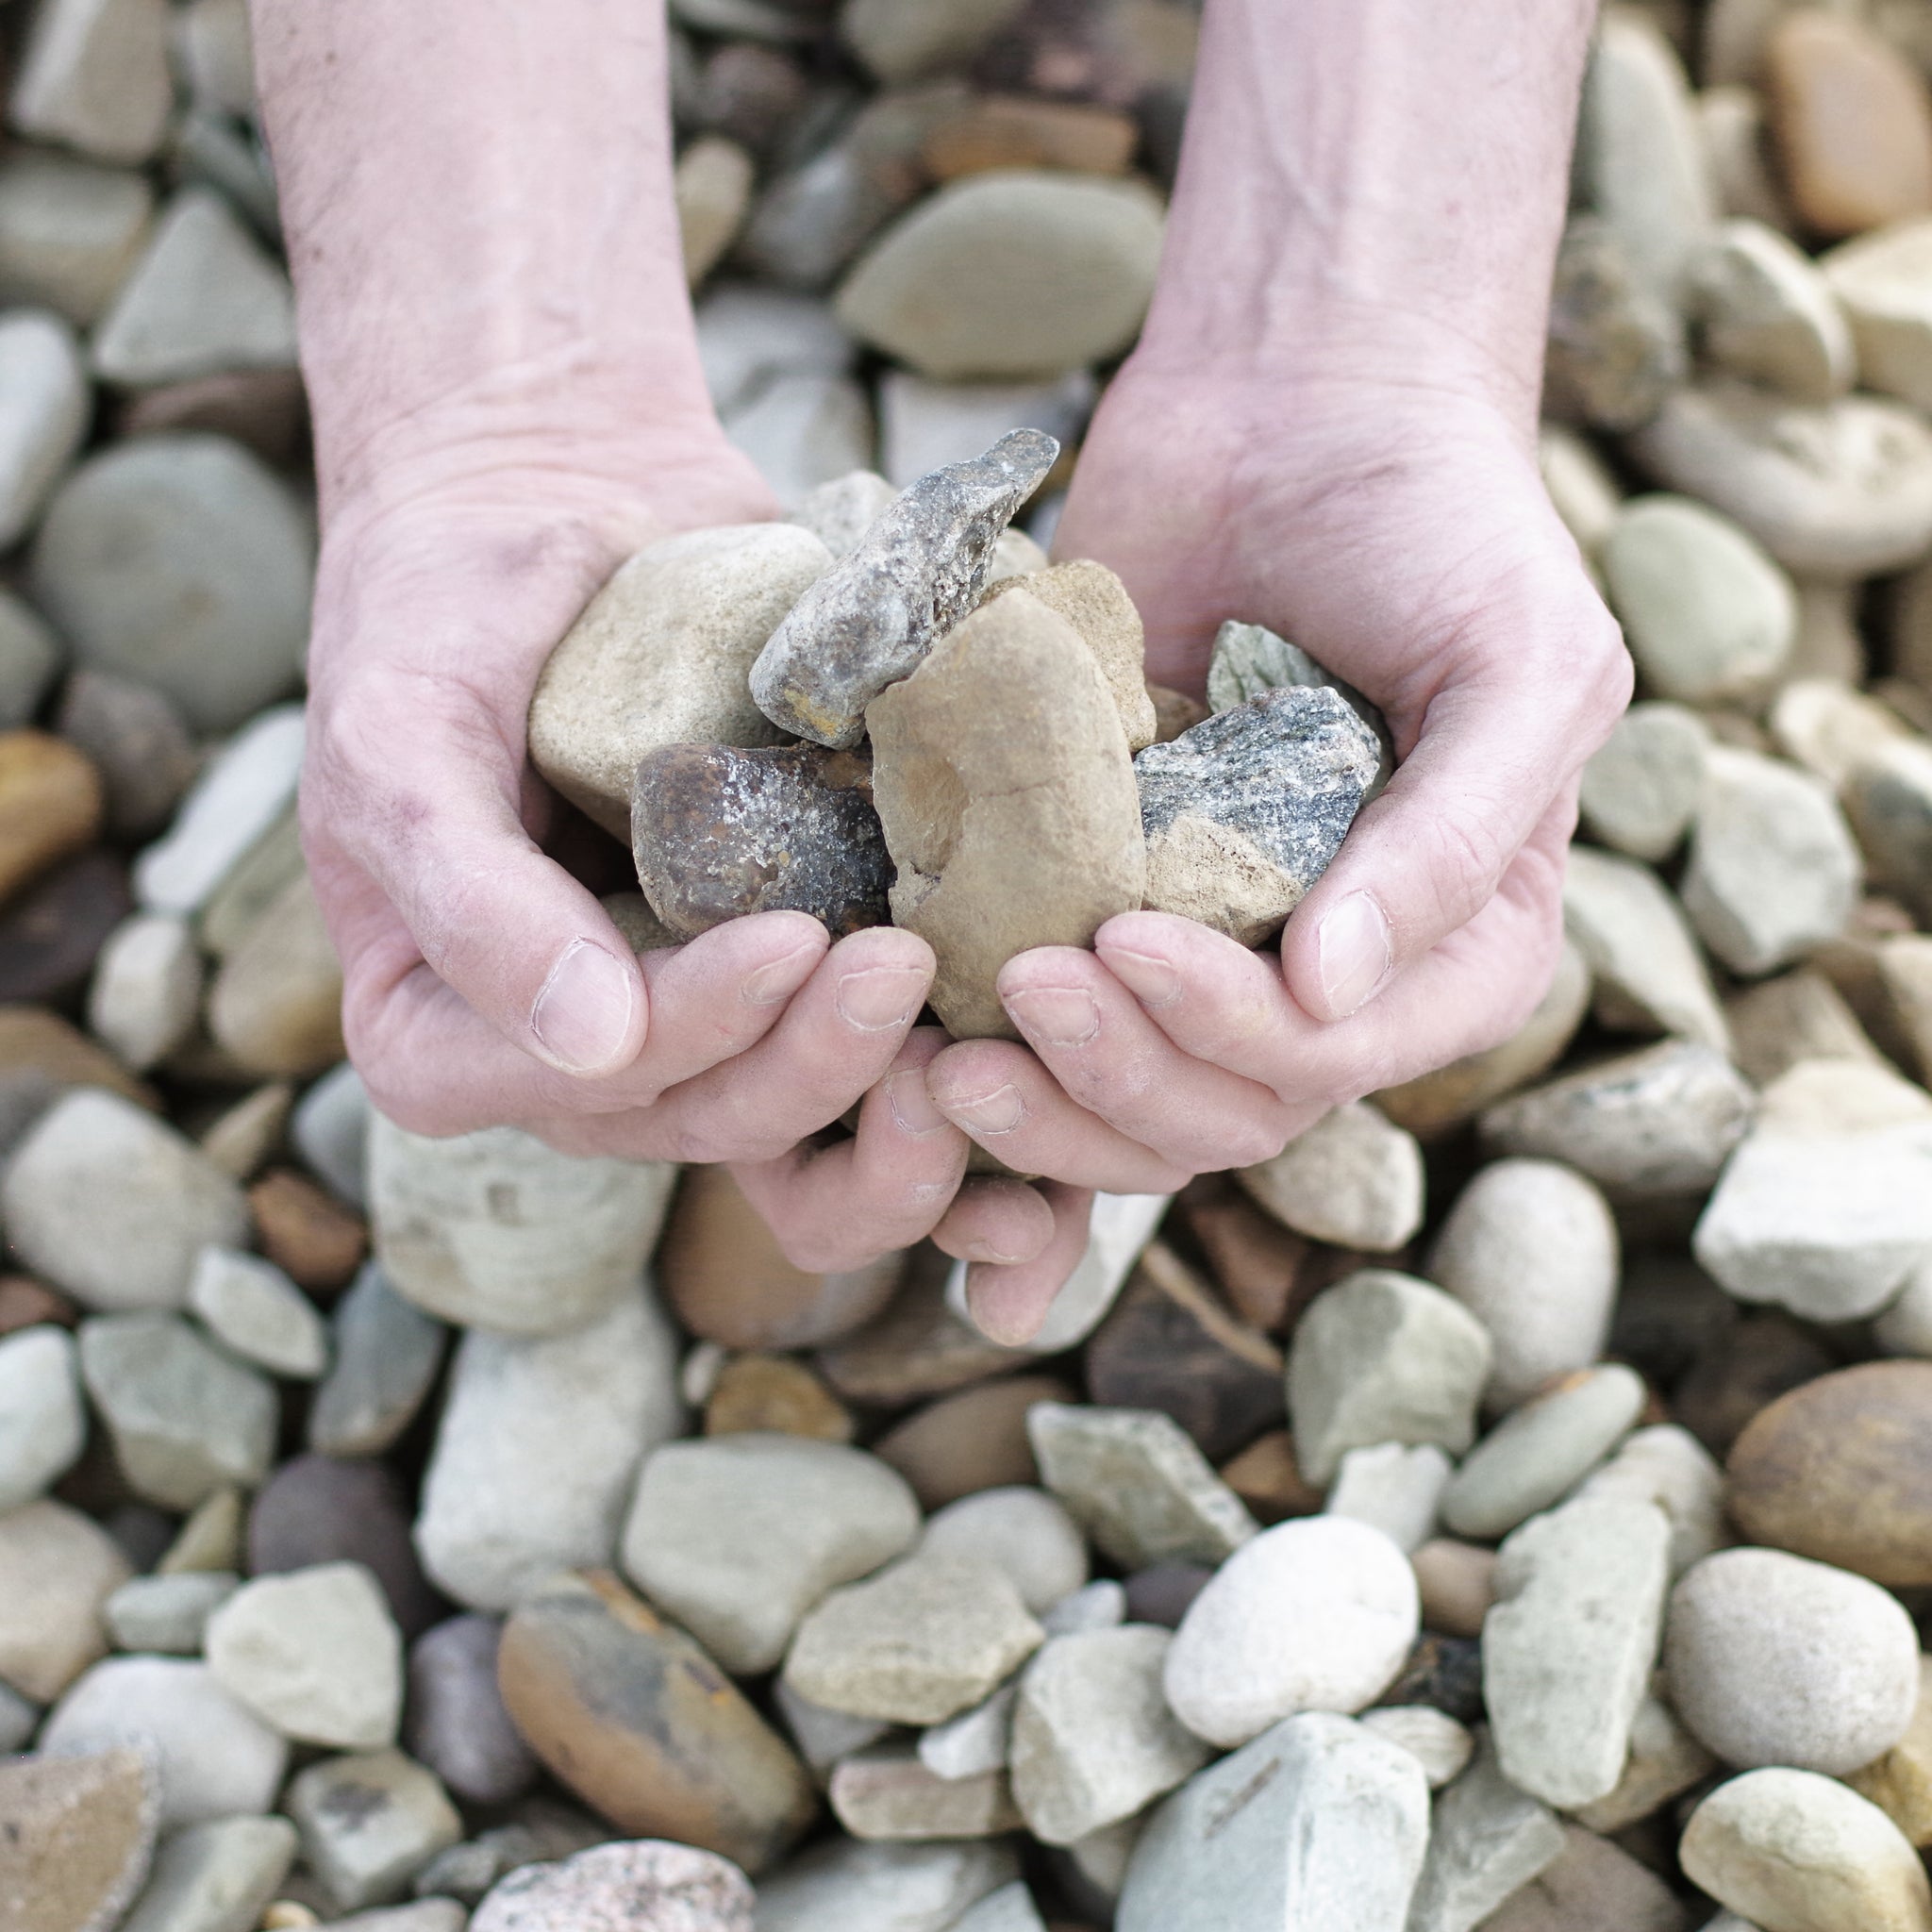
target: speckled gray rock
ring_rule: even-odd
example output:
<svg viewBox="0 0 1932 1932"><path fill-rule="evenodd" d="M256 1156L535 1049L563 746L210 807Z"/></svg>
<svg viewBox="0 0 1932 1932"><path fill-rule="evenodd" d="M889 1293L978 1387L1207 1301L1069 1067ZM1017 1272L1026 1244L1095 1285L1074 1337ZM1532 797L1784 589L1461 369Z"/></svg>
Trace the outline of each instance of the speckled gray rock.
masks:
<svg viewBox="0 0 1932 1932"><path fill-rule="evenodd" d="M1414 1138L1365 1101L1337 1106L1269 1160L1238 1172L1237 1179L1257 1201L1289 1227L1313 1239L1370 1253L1391 1253L1404 1246L1421 1226L1424 1215L1425 1178L1421 1149Z"/></svg>
<svg viewBox="0 0 1932 1932"><path fill-rule="evenodd" d="M448 1330L393 1291L377 1262L366 1263L351 1288L334 1307L330 1325L330 1366L308 1407L308 1448L328 1456L352 1457L379 1456L391 1445L416 1416L441 1365Z"/></svg>
<svg viewBox="0 0 1932 1932"><path fill-rule="evenodd" d="M890 685L912 673L934 643L971 609L984 585L994 543L1013 515L1045 475L1058 454L1058 442L1036 430L1014 430L972 462L947 466L919 480L872 524L853 548L797 599L763 646L751 671L751 690L762 713L780 728L834 748L850 748L865 731L865 708Z"/></svg>
<svg viewBox="0 0 1932 1932"><path fill-rule="evenodd" d="M205 1571L138 1576L124 1584L104 1606L104 1618L116 1649L126 1652L171 1656L198 1656L202 1650L208 1619L239 1587L241 1578L233 1573Z"/></svg>
<svg viewBox="0 0 1932 1932"><path fill-rule="evenodd" d="M1318 1925L1325 1932L1402 1932L1429 1840L1428 1791L1421 1766L1410 1754L1343 1718L1313 1712L1290 1718L1196 1775L1156 1811L1133 1851L1115 1922L1119 1932L1201 1932L1210 1927L1241 1928L1241 1932L1294 1932Z"/></svg>
<svg viewBox="0 0 1932 1932"><path fill-rule="evenodd" d="M639 879L655 912L678 939L691 938L731 918L767 910L796 910L817 918L836 938L886 921L892 869L872 796L869 760L814 745L741 750L723 745L682 744L652 748L638 761L631 796L630 840Z"/></svg>
<svg viewBox="0 0 1932 1932"><path fill-rule="evenodd" d="M86 1442L87 1424L74 1341L64 1330L50 1324L38 1324L0 1339L0 1515L38 1498L79 1458Z"/></svg>
<svg viewBox="0 0 1932 1932"><path fill-rule="evenodd" d="M1407 1922L1407 1932L1473 1932L1497 1907L1556 1861L1565 1845L1562 1826L1545 1804L1515 1789L1503 1775L1491 1741L1484 1735L1470 1769L1436 1798L1427 1853Z"/></svg>
<svg viewBox="0 0 1932 1932"><path fill-rule="evenodd" d="M296 1828L284 1818L245 1816L208 1821L171 1835L160 1844L149 1880L127 1917L121 1922L122 1932L249 1932L280 1887L298 1847Z"/></svg>
<svg viewBox="0 0 1932 1932"><path fill-rule="evenodd" d="M1609 739L1584 767L1579 802L1583 826L1593 838L1628 857L1654 863L1671 856L1690 826L1701 791L1704 754L1709 742L1709 730L1690 708L1663 700L1634 704L1618 722Z"/></svg>
<svg viewBox="0 0 1932 1932"><path fill-rule="evenodd" d="M1212 712L1229 711L1271 690L1294 687L1331 689L1341 694L1375 735L1383 754L1370 795L1385 782L1393 766L1392 739L1382 711L1351 684L1334 675L1306 652L1261 625L1228 620L1220 626L1213 642L1207 682L1208 702Z"/></svg>
<svg viewBox="0 0 1932 1932"><path fill-rule="evenodd" d="M1343 696L1329 688L1272 690L1204 721L1174 741L1151 746L1137 757L1134 769L1148 847L1146 907L1192 917L1251 945L1272 934L1326 869L1374 779L1382 755L1375 737Z"/></svg>
<svg viewBox="0 0 1932 1932"><path fill-rule="evenodd" d="M625 1932L647 1926L654 1932L753 1932L753 1892L742 1873L726 1858L694 1846L649 1840L596 1845L558 1863L529 1865L496 1885L470 1920L471 1932Z"/></svg>
<svg viewBox="0 0 1932 1932"><path fill-rule="evenodd" d="M283 1803L301 1835L304 1860L336 1904L346 1911L401 1899L413 1876L434 1855L461 1839L461 1819L434 1776L397 1750L386 1750L320 1759L292 1779Z"/></svg>
<svg viewBox="0 0 1932 1932"><path fill-rule="evenodd" d="M986 1895L1018 1877L1018 1861L1010 1844L995 1840L917 1844L868 1843L838 1837L808 1851L758 1886L757 1932L816 1932L832 1925L843 1932L950 1932L963 1912Z"/></svg>

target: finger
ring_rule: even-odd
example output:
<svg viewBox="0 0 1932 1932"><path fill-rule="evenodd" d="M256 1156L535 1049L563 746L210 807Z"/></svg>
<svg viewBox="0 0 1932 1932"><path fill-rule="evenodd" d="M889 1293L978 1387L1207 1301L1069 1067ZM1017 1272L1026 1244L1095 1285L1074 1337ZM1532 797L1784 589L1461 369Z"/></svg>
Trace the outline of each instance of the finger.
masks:
<svg viewBox="0 0 1932 1932"><path fill-rule="evenodd" d="M1036 1256L1023 1262L1004 1264L974 1261L968 1266L966 1303L975 1325L991 1340L1006 1346L1021 1346L1037 1337L1058 1293L1078 1265L1086 1249L1092 1191L1046 1182L1039 1189L1053 1215L1053 1235Z"/></svg>
<svg viewBox="0 0 1932 1932"><path fill-rule="evenodd" d="M1073 1100L1038 1058L1024 1047L1007 1041L973 1041L949 1046L926 1072L926 1086L939 1111L1013 1170L1077 1186L1124 1193L1174 1191L1199 1169L1179 1167Z"/></svg>
<svg viewBox="0 0 1932 1932"><path fill-rule="evenodd" d="M886 1075L865 1097L853 1136L828 1148L797 1147L768 1162L733 1163L733 1174L794 1266L819 1273L849 1272L925 1238L947 1210L964 1175L971 1142L932 1107L924 1089L924 1069L946 1042L939 1028L922 1028L909 1035Z"/></svg>
<svg viewBox="0 0 1932 1932"><path fill-rule="evenodd" d="M975 1176L966 1180L930 1235L940 1250L960 1260L1005 1265L1030 1261L1046 1248L1056 1233L1055 1215L1042 1190L1019 1179L1000 1176Z"/></svg>

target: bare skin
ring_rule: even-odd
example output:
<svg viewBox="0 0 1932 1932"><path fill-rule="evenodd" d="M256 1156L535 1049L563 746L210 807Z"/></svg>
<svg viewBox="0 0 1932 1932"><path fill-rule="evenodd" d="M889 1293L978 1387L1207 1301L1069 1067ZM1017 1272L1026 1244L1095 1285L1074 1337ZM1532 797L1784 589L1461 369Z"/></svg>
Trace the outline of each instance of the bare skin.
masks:
<svg viewBox="0 0 1932 1932"><path fill-rule="evenodd" d="M702 388L671 205L662 19L647 0L428 0L401 10L369 0L259 0L258 56L296 279L325 514L303 814L311 868L345 966L350 1048L386 1112L427 1132L513 1121L573 1151L729 1162L796 1262L842 1269L926 1235L970 1262L974 1311L1002 1340L1030 1335L1080 1251L1091 1190L1168 1191L1192 1174L1264 1158L1327 1108L1504 1037L1541 994L1559 942L1559 881L1579 771L1628 698L1628 659L1537 478L1533 445L1543 322L1590 6L1500 0L1448 10L1409 0L1208 0L1193 108L1154 310L1091 430L1056 550L1112 563L1147 617L1150 675L1197 690L1220 619L1258 619L1292 637L1384 705L1405 763L1271 952L1251 953L1189 922L1143 912L1110 921L1091 952L1046 948L1008 962L1000 989L1028 1044L961 1042L915 1024L933 961L915 936L879 929L837 943L797 915L763 915L635 961L590 891L542 852L553 806L524 762L523 722L538 668L579 607L625 555L673 529L775 514L764 486L724 441ZM973 1140L1041 1183L962 1178ZM821 1133L862 1099L853 1138Z"/></svg>

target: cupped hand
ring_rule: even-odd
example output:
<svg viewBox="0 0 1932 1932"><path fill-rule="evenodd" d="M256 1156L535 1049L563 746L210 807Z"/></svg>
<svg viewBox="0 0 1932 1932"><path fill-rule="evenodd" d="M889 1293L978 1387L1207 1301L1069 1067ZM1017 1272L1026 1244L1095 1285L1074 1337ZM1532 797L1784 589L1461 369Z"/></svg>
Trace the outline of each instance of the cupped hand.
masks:
<svg viewBox="0 0 1932 1932"><path fill-rule="evenodd" d="M1631 674L1620 635L1541 488L1526 422L1459 385L1434 386L1417 375L1293 385L1129 366L1110 388L1086 444L1056 544L1058 556L1097 558L1121 575L1146 621L1148 676L1198 693L1215 628L1227 618L1261 623L1290 638L1383 708L1400 765L1272 948L1256 952L1190 921L1150 911L1122 915L1100 928L1092 950L1041 948L1008 962L999 991L1026 1042L962 1041L934 1058L925 1077L937 1108L1013 1169L1086 1190L1168 1191L1198 1173L1265 1159L1334 1106L1395 1084L1507 1037L1541 996L1561 943L1561 878L1581 768L1628 703ZM982 1291L1005 1307L1013 1334L1043 1316L1047 1287L1020 1294L994 1277Z"/></svg>

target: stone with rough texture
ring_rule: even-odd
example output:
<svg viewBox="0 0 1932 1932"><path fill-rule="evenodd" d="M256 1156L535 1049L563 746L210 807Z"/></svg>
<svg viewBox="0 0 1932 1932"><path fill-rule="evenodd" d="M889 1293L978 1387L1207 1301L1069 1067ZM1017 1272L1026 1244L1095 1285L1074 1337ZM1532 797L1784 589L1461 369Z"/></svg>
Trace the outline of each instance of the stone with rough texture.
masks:
<svg viewBox="0 0 1932 1932"><path fill-rule="evenodd" d="M839 1444L759 1432L670 1443L646 1457L623 1533L620 1557L626 1574L655 1604L680 1622L725 1669L739 1675L761 1674L778 1664L801 1620L830 1590L869 1574L906 1551L919 1531L919 1509L903 1479L871 1455Z"/></svg>
<svg viewBox="0 0 1932 1932"><path fill-rule="evenodd" d="M0 1185L0 1204L12 1247L32 1270L89 1307L106 1310L179 1307L187 1294L196 1255L208 1242L238 1246L245 1239L249 1217L240 1189L173 1128L125 1098L89 1087L70 1091L42 1115L14 1153Z"/></svg>
<svg viewBox="0 0 1932 1932"><path fill-rule="evenodd" d="M1604 1798L1615 1790L1624 1770L1631 1729L1649 1687L1660 1635L1668 1580L1668 1522L1651 1503L1591 1499L1575 1501L1523 1525L1503 1544L1494 1577L1495 1601L1483 1625L1484 1696L1501 1769L1510 1784L1552 1805L1570 1808Z"/></svg>
<svg viewBox="0 0 1932 1932"><path fill-rule="evenodd" d="M300 1833L304 1861L337 1906L347 1911L401 1899L417 1871L462 1836L459 1815L432 1774L396 1750L389 1749L321 1759L301 1772L290 1784L283 1805Z"/></svg>
<svg viewBox="0 0 1932 1932"><path fill-rule="evenodd" d="M497 1683L497 1662L501 1627L496 1619L468 1613L440 1623L417 1639L408 1655L407 1748L438 1775L455 1796L475 1805L500 1806L517 1799L536 1776L537 1765L504 1707Z"/></svg>
<svg viewBox="0 0 1932 1932"><path fill-rule="evenodd" d="M116 1925L148 1874L155 1839L158 1808L155 1770L136 1749L108 1749L86 1756L0 1758L0 1840L8 1850L0 1866L0 1921L24 1932L89 1932Z"/></svg>
<svg viewBox="0 0 1932 1932"><path fill-rule="evenodd" d="M644 751L681 742L759 745L776 742L777 734L751 699L745 681L753 661L787 611L827 568L829 554L810 532L788 524L760 524L688 532L651 544L624 565L591 603L547 660L532 699L528 724L530 756L539 772L560 792L616 836L627 838L632 773Z"/></svg>
<svg viewBox="0 0 1932 1932"><path fill-rule="evenodd" d="M425 1570L438 1586L471 1609L502 1611L557 1569L609 1562L637 1468L647 1452L679 1432L683 1415L675 1385L675 1339L667 1319L646 1287L637 1287L597 1322L567 1335L525 1340L471 1331L457 1349L435 1447L425 1479L414 1538Z"/></svg>
<svg viewBox="0 0 1932 1932"><path fill-rule="evenodd" d="M444 1355L447 1329L395 1293L377 1263L368 1262L331 1312L328 1371L318 1385L308 1411L308 1439L309 1449L337 1457L378 1456L391 1447L416 1416L439 1373Z"/></svg>
<svg viewBox="0 0 1932 1932"><path fill-rule="evenodd" d="M468 1921L472 1932L631 1932L648 1926L651 1932L753 1932L753 1893L743 1875L726 1859L692 1846L649 1840L594 1846L558 1862L528 1865L497 1883Z"/></svg>
<svg viewBox="0 0 1932 1932"><path fill-rule="evenodd" d="M661 1229L677 1172L673 1163L568 1157L515 1127L491 1127L443 1140L412 1134L377 1114L372 1120L368 1157L370 1205L377 1257L394 1291L441 1319L509 1337L561 1336L605 1318L631 1293Z"/></svg>
<svg viewBox="0 0 1932 1932"><path fill-rule="evenodd" d="M1698 802L1708 730L1695 711L1663 700L1634 704L1618 722L1609 739L1584 767L1579 802L1583 825L1593 838L1628 857L1654 863L1670 857L1689 828Z"/></svg>
<svg viewBox="0 0 1932 1932"><path fill-rule="evenodd" d="M1087 1583L1090 1569L1084 1542L1069 1512L1058 1499L1030 1485L982 1490L940 1510L926 1525L918 1545L924 1554L959 1557L991 1562L1010 1576L1029 1612L1040 1617Z"/></svg>
<svg viewBox="0 0 1932 1932"><path fill-rule="evenodd" d="M1413 1137L1364 1101L1336 1108L1268 1161L1240 1171L1236 1177L1251 1195L1296 1233L1367 1253L1390 1253L1404 1246L1422 1225L1425 1180L1421 1150Z"/></svg>
<svg viewBox="0 0 1932 1932"><path fill-rule="evenodd" d="M1167 1631L1144 1624L1124 1625L1050 1640L1022 1674L1012 1720L1011 1772L1013 1794L1031 1834L1046 1844L1064 1845L1127 1818L1194 1773L1212 1754L1176 1722L1163 1698L1160 1674L1172 1640Z"/></svg>
<svg viewBox="0 0 1932 1932"><path fill-rule="evenodd" d="M1118 354L1138 330L1153 288L1162 238L1162 205L1145 184L1012 169L971 176L942 187L880 237L851 270L836 299L838 318L853 335L932 377L994 378L1057 375Z"/></svg>
<svg viewBox="0 0 1932 1932"><path fill-rule="evenodd" d="M320 1313L281 1270L258 1257L213 1245L202 1249L191 1279L187 1305L218 1340L237 1355L276 1375L299 1380L314 1380L327 1365L326 1331Z"/></svg>
<svg viewBox="0 0 1932 1932"><path fill-rule="evenodd" d="M1883 1812L1849 1789L1815 1773L1782 1767L1751 1771L1719 1787L1692 1812L1677 1849L1684 1871L1703 1890L1768 1932L1924 1932L1932 1925L1932 1892L1919 1856Z"/></svg>
<svg viewBox="0 0 1932 1932"><path fill-rule="evenodd" d="M1324 1516L1290 1521L1263 1532L1227 1560L1189 1607L1166 1658L1164 1679L1169 1704L1190 1730L1222 1747L1241 1745L1284 1717L1307 1710L1356 1712L1378 1698L1399 1672L1419 1629L1419 1602L1413 1571L1402 1550L1383 1532L1342 1517Z"/></svg>
<svg viewBox="0 0 1932 1932"><path fill-rule="evenodd" d="M1335 675L1307 653L1261 625L1227 620L1216 632L1209 662L1207 684L1209 710L1215 714L1232 710L1270 691L1286 688L1326 689L1338 693L1377 738L1381 758L1371 785L1371 795L1383 786L1393 768L1392 741L1384 714L1354 686ZM1175 733L1163 734L1163 741L1171 741Z"/></svg>
<svg viewBox="0 0 1932 1932"><path fill-rule="evenodd" d="M105 1621L115 1649L125 1652L192 1657L201 1655L208 1617L238 1589L242 1578L230 1572L188 1572L175 1574L137 1576L122 1586L104 1607Z"/></svg>
<svg viewBox="0 0 1932 1932"><path fill-rule="evenodd" d="M287 1874L299 1843L296 1829L286 1818L237 1817L206 1822L171 1835L160 1846L149 1881L123 1924L123 1932L252 1932Z"/></svg>
<svg viewBox="0 0 1932 1932"><path fill-rule="evenodd" d="M655 912L679 940L691 938L732 918L772 910L800 911L821 922L835 938L885 922L891 870L877 815L872 807L870 765L861 758L810 744L741 750L725 745L675 744L648 748L637 763L631 796L630 841L639 879Z"/></svg>
<svg viewBox="0 0 1932 1932"><path fill-rule="evenodd" d="M1310 1483L1326 1485L1346 1450L1382 1443L1433 1443L1457 1456L1474 1440L1476 1404L1490 1372L1492 1351L1489 1331L1465 1307L1432 1285L1391 1270L1371 1269L1357 1272L1312 1301L1295 1330L1287 1374L1298 1468Z"/></svg>
<svg viewBox="0 0 1932 1932"><path fill-rule="evenodd" d="M871 522L857 541L784 612L750 668L751 693L771 724L836 749L850 749L869 727L866 708L890 685L909 675L978 600L999 535L1047 473L1058 454L1058 442L1037 430L1012 430L980 457L934 471L908 488Z"/></svg>
<svg viewBox="0 0 1932 1932"><path fill-rule="evenodd" d="M832 1925L843 1932L952 1932L965 1909L1019 1875L1016 1856L1008 1844L997 1841L912 1844L867 1843L840 1837L812 1849L758 1888L757 1932L816 1932Z"/></svg>
<svg viewBox="0 0 1932 1932"><path fill-rule="evenodd" d="M1246 1932L1293 1932L1319 1925L1326 1932L1402 1932L1429 1841L1428 1793L1422 1768L1410 1754L1341 1717L1313 1712L1287 1719L1193 1778L1157 1810L1132 1852L1115 1922L1119 1932L1175 1932L1184 1927L1238 1927Z"/></svg>
<svg viewBox="0 0 1932 1932"><path fill-rule="evenodd" d="M1018 589L974 612L941 640L914 672L873 700L865 712L874 749L874 799L898 874L890 893L894 923L926 938L939 958L929 1002L955 1038L1020 1036L995 991L996 974L1013 954L1043 944L1085 945L1108 917L1140 907L1145 866L1134 777L1116 708L1093 656L1066 621Z"/></svg>
<svg viewBox="0 0 1932 1932"><path fill-rule="evenodd" d="M104 1606L131 1574L127 1559L113 1540L92 1520L62 1503L41 1499L0 1516L0 1679L39 1703L50 1703L107 1650Z"/></svg>
<svg viewBox="0 0 1932 1932"><path fill-rule="evenodd" d="M606 1572L558 1576L524 1599L504 1626L497 1671L505 1707L529 1746L551 1772L625 1836L666 1836L728 1856L756 1876L795 1840L811 1818L815 1798L803 1765L705 1653L684 1632L664 1622Z"/></svg>
<svg viewBox="0 0 1932 1932"><path fill-rule="evenodd" d="M1562 1826L1546 1806L1515 1789L1503 1775L1491 1745L1484 1739L1470 1768L1436 1800L1426 1857L1407 1922L1407 1932L1473 1932L1501 1905L1554 1864L1566 1844Z"/></svg>
<svg viewBox="0 0 1932 1932"><path fill-rule="evenodd" d="M37 10L9 100L8 117L15 129L28 137L68 146L107 162L138 163L151 159L161 143L174 100L168 63L168 9L161 0L56 0Z"/></svg>
<svg viewBox="0 0 1932 1932"><path fill-rule="evenodd" d="M1430 1257L1430 1274L1489 1327L1494 1345L1487 1399L1500 1407L1520 1402L1554 1375L1589 1365L1603 1352L1618 1276L1618 1241L1609 1211L1597 1189L1574 1172L1555 1162L1512 1158L1489 1164L1464 1188L1442 1226Z"/></svg>
<svg viewBox="0 0 1932 1932"><path fill-rule="evenodd" d="M1155 711L1144 678L1144 634L1140 615L1120 577L1106 566L1090 559L1073 559L1047 567L1029 569L1003 578L988 589L987 597L1000 594L1003 587L1019 587L1068 621L1091 650L1117 705L1130 752L1138 753L1154 741L1157 730ZM1002 541L1020 537L1021 533L1008 529Z"/></svg>
<svg viewBox="0 0 1932 1932"><path fill-rule="evenodd" d="M1919 1692L1919 1648L1912 1622L1896 1599L1863 1577L1777 1550L1742 1548L1719 1552L1688 1570L1672 1595L1665 1656L1672 1703L1693 1733L1719 1757L1740 1770L1780 1764L1839 1776L1859 1769L1897 1744L1911 1722Z"/></svg>
<svg viewBox="0 0 1932 1932"><path fill-rule="evenodd" d="M1145 902L1148 908L1192 918L1252 946L1271 936L1327 868L1374 781L1381 756L1375 736L1339 691L1292 687L1269 691L1140 754L1133 767L1147 843Z"/></svg>
<svg viewBox="0 0 1932 1932"><path fill-rule="evenodd" d="M1824 274L1788 238L1760 220L1725 221L1693 265L1693 305L1700 320L1706 351L1721 367L1746 379L1762 382L1799 402L1824 404L1846 392L1856 374L1870 382L1871 371L1861 341L1855 351L1856 316L1850 326L1828 259Z"/></svg>
<svg viewBox="0 0 1932 1932"><path fill-rule="evenodd" d="M86 1441L87 1421L74 1341L63 1329L39 1323L0 1338L0 1514L37 1499L78 1459Z"/></svg>

